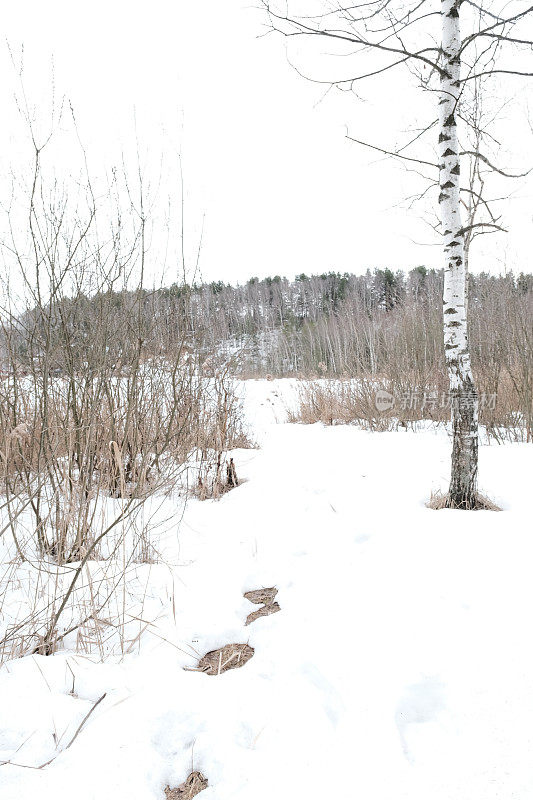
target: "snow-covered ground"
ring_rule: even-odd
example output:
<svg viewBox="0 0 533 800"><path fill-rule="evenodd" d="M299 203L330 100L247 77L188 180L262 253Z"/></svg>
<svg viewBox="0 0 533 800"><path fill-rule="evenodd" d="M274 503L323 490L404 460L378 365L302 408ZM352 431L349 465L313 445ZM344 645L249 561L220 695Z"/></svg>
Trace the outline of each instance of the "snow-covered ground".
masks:
<svg viewBox="0 0 533 800"><path fill-rule="evenodd" d="M241 485L218 501L189 501L184 513L178 506L161 546L168 565L145 565L144 604L148 625L135 652L105 662L66 650L49 657L31 656L9 662L0 671L0 760L1 800L164 800L164 787L179 785L194 766L210 781L201 800L289 800L334 798L362 800L528 800L533 797L533 653L530 630L533 604L531 506L532 447L521 443L480 448L481 489L505 510L500 512L431 511L424 506L432 489L446 487L450 445L444 430L371 434L350 426L323 427L284 424L285 405L295 401L294 381L248 381L244 386L246 412L260 449L235 452ZM249 642L256 654L245 666L214 677L184 670L209 650L231 642ZM276 585L281 612L244 626L247 614L257 608L242 597L244 590ZM106 694L67 748L84 718L102 694Z"/></svg>

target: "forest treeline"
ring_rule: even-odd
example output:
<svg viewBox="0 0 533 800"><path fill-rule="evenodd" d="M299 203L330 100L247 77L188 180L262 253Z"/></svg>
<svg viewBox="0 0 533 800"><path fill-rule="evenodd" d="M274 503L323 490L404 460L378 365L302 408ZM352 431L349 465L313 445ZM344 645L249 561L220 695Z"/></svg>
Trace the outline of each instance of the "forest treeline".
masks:
<svg viewBox="0 0 533 800"><path fill-rule="evenodd" d="M81 291L54 297L53 301L2 323L2 370L5 376L20 372L78 375L87 380L101 373L103 362L108 371L124 375L140 362L167 363L170 369L182 363L209 376L223 363L225 370L244 377L286 376L375 379L398 395L412 390L442 394L448 390L442 336L442 272L419 266L406 273L388 269L369 271L362 275L330 273L309 276L301 273L293 280L277 276L251 280L236 286L218 282L129 291L100 291L90 296ZM485 424L512 426L517 420L530 437L533 430L533 274L495 276L483 273L469 276L468 302L471 355L480 395L493 398L490 408L480 409Z"/></svg>
<svg viewBox="0 0 533 800"><path fill-rule="evenodd" d="M293 281L278 276L261 279L253 278L242 286L232 286L217 282L194 288L191 305L196 333L213 346L221 344L239 354L240 367L248 375L303 375L322 374L337 376L386 371L402 350L407 360L428 368L436 366L442 359L442 272L420 266L408 272L377 269L362 275L331 273L312 276L300 274ZM533 276L529 274L494 276L483 274L469 276L469 311L472 316L470 333L476 360L492 358L518 344L527 344L515 328L522 330L531 347L531 321L533 317Z"/></svg>
<svg viewBox="0 0 533 800"><path fill-rule="evenodd" d="M331 272L317 275L298 274L293 281L283 277L252 278L242 285L232 286L221 281L130 291L103 291L89 297L81 292L55 303L52 317L43 314L47 338L69 336L69 352L87 358L105 318L105 346L119 365L130 350L140 348L145 357L175 356L177 351L203 354L210 361L233 357L235 370L246 376L334 376L387 373L396 368L423 372L442 367L442 272L420 266L406 273L379 268L361 275ZM470 339L474 366L509 365L519 360L532 361L533 274L495 276L482 273L469 276ZM9 327L9 336L17 339L16 351L21 363L35 355L35 341L29 342L26 331L35 331L37 311L27 311ZM65 366L58 362L53 365L58 372ZM4 342L8 332L4 326Z"/></svg>
<svg viewBox="0 0 533 800"><path fill-rule="evenodd" d="M442 337L442 272L420 266L408 272L376 269L363 275L329 273L312 276L301 274L291 281L277 276L261 280L253 278L244 285L235 287L216 282L193 289L191 296L191 313L197 339L206 349L226 356L234 354L237 369L246 377L297 375L301 377L358 378L360 386L374 387L377 380L398 398L418 393L418 397L440 397L441 408L434 418L445 416L448 387ZM496 435L499 428L520 429L520 437L533 438L533 275L527 274L496 276L483 273L469 276L468 289L470 349L481 402L480 419ZM414 418L428 414L427 408L410 409ZM371 399L369 408L359 413L370 416L377 411Z"/></svg>

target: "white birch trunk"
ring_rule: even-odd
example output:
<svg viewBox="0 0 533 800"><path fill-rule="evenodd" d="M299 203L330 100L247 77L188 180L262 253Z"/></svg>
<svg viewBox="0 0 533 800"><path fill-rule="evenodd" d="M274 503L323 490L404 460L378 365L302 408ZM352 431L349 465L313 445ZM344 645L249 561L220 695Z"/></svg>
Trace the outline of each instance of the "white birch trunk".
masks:
<svg viewBox="0 0 533 800"><path fill-rule="evenodd" d="M453 435L452 468L448 505L452 507L469 508L475 506L478 450L478 400L474 385L468 346L466 306L466 277L463 227L461 217L460 194L460 152L457 128L461 86L460 82L460 7L463 0L441 0L442 30L442 69L440 89L439 118L440 193L439 202L444 241L444 294L443 307L445 352L450 384Z"/></svg>

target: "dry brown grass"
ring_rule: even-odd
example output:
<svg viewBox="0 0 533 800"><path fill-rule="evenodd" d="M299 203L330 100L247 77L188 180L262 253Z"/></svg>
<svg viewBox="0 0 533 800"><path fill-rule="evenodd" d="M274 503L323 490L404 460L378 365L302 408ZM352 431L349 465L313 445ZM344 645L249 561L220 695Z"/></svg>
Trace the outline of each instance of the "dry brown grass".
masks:
<svg viewBox="0 0 533 800"><path fill-rule="evenodd" d="M447 378L444 372L433 371L422 376L414 373L397 376L378 375L347 379L328 379L303 381L299 391L299 403L297 409L289 413L289 421L307 424L321 423L327 425L356 423L367 430L382 431L411 427L424 420L440 424L446 424L450 418L450 408ZM489 438L499 441L528 441L533 438L529 429L531 413L522 411L528 406L525 389L521 394L520 385L510 372L501 369L497 374L479 371L476 376L479 400L479 419ZM375 397L380 390L395 398L390 408L378 408Z"/></svg>
<svg viewBox="0 0 533 800"><path fill-rule="evenodd" d="M239 668L245 665L254 655L254 648L246 644L240 644L236 643L226 645L221 648L209 652L199 660L197 670L205 673L208 675L219 675L231 669Z"/></svg>
<svg viewBox="0 0 533 800"><path fill-rule="evenodd" d="M192 771L185 781L176 788L165 787L165 793L166 800L191 800L208 786L208 780L198 771Z"/></svg>
<svg viewBox="0 0 533 800"><path fill-rule="evenodd" d="M157 560L158 554L150 538L151 520L140 537L132 527L143 519L155 520L162 497L183 487L184 474L199 451L207 469L212 461L224 467L226 451L244 443L239 407L228 370L229 357L197 341L194 329L190 287L185 282L169 291L176 303L158 315L153 301L158 292L146 286L147 231L159 216L139 173L132 183L125 170L117 172L108 193L94 192L84 156L63 185L35 152L28 175L14 182L22 188L28 178L34 190L12 200L28 224L16 224L17 238L3 244L12 256L9 281L15 292L4 293L0 330L0 504L2 515L0 594L0 654L51 653L78 633L90 651L97 647L105 651L105 629L124 631L131 564ZM14 583L25 600L11 613ZM124 654L139 638L129 642L120 634Z"/></svg>
<svg viewBox="0 0 533 800"><path fill-rule="evenodd" d="M449 509L450 507L447 493L437 491L432 493L430 499L425 506L433 510L438 510ZM500 511L503 510L485 496L478 493L474 504L467 510L479 510Z"/></svg>
<svg viewBox="0 0 533 800"><path fill-rule="evenodd" d="M218 500L225 494L241 484L237 476L233 458L221 453L214 455L208 454L207 458L202 453L202 459L197 469L197 478L195 483L189 490L191 495L201 500L213 499Z"/></svg>
<svg viewBox="0 0 533 800"><path fill-rule="evenodd" d="M248 615L246 620L245 625L249 625L257 619L264 616L268 616L281 611L279 604L274 601L278 591L276 587L269 587L245 592L243 596L252 603L261 605L261 607Z"/></svg>
<svg viewBox="0 0 533 800"><path fill-rule="evenodd" d="M251 612L247 617L245 624L246 626L250 624L260 617L267 616L278 612L281 610L279 605L276 601L262 606L254 612Z"/></svg>
<svg viewBox="0 0 533 800"><path fill-rule="evenodd" d="M244 593L244 598L255 604L271 604L276 596L278 591L276 587L271 587L269 588L263 588L255 590L251 590Z"/></svg>
<svg viewBox="0 0 533 800"><path fill-rule="evenodd" d="M299 394L299 407L289 415L289 421L310 424L318 422L328 425L357 423L367 429L374 431L386 431L416 420L422 418L422 414L411 409L398 411L398 402L389 410L379 410L376 406L376 393L383 389L395 397L402 398L408 390L401 384L393 385L390 380L368 377L359 379L349 380L338 379L303 382Z"/></svg>
<svg viewBox="0 0 533 800"><path fill-rule="evenodd" d="M90 381L80 380L73 395L71 381L64 376L54 379L45 395L46 384L36 367L34 375L11 376L11 382L0 387L5 402L0 404L0 490L6 525L3 542L11 542L15 567L0 577L0 611L18 575L28 585L27 596L35 596L35 604L0 631L0 660L32 652L50 654L63 645L63 630L78 631L80 651L104 650L100 640L107 638L105 630L123 630L112 609L119 608L131 565L159 560L149 524L136 523L137 512L152 498L182 487L187 473L192 472L191 458L200 451L205 496L215 496L239 484L234 464L227 451L245 440L239 403L234 394L232 378L225 372L199 379L193 362L171 372L165 362L147 363L119 383L105 368L98 379L100 404L88 401L93 395ZM95 584L87 587L88 569L96 571ZM44 602L42 584L52 593ZM72 583L64 573L63 566L71 570ZM87 609L85 593L93 599ZM55 582L45 576L58 573Z"/></svg>

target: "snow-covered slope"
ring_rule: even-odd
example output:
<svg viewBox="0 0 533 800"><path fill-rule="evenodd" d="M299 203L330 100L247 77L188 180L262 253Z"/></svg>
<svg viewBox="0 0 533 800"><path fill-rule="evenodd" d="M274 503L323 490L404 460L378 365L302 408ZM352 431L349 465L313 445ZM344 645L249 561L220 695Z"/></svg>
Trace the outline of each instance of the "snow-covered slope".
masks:
<svg viewBox="0 0 533 800"><path fill-rule="evenodd" d="M164 786L177 786L194 767L210 781L200 800L289 800L335 798L346 800L529 800L533 795L533 704L530 620L533 599L530 494L533 450L527 445L481 447L482 490L505 509L501 512L429 511L424 505L432 489L446 485L450 444L444 432L367 433L356 428L284 425L284 407L294 401L294 383L252 381L244 386L247 413L262 449L235 453L241 485L217 502L190 500L182 518L166 534L165 551L170 566L150 568L145 589L154 625L148 628L139 652L104 664L72 652L14 660L0 669L0 758L14 762L0 766L1 800L164 800ZM249 642L256 654L245 666L214 677L182 670L195 665L197 655L230 642ZM247 614L256 608L242 597L244 590L276 585L281 612L244 626ZM67 748L81 722L103 693L107 693ZM43 770L31 769L56 756Z"/></svg>

